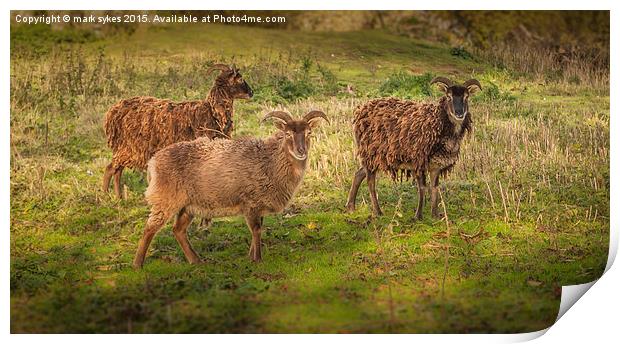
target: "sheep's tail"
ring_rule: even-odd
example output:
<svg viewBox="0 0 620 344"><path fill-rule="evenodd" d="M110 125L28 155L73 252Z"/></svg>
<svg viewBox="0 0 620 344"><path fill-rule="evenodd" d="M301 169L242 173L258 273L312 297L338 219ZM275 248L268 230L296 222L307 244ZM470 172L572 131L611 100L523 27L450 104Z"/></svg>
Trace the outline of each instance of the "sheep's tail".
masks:
<svg viewBox="0 0 620 344"><path fill-rule="evenodd" d="M104 132L106 136L107 140L107 144L111 149L116 150L122 143L121 131L121 127L123 124L121 120L122 114L117 110L120 103L115 105L106 113L104 123Z"/></svg>

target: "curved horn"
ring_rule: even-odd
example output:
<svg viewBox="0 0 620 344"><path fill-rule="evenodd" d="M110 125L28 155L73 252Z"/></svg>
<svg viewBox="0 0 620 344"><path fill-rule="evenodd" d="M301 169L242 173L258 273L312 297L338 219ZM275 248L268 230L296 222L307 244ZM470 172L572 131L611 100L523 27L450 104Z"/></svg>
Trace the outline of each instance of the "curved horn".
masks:
<svg viewBox="0 0 620 344"><path fill-rule="evenodd" d="M321 111L317 110L313 110L306 114L303 118L306 122L308 122L313 119L318 117L322 118L328 122L329 124L330 122L325 113Z"/></svg>
<svg viewBox="0 0 620 344"><path fill-rule="evenodd" d="M210 67L209 68L206 73L209 74L215 70L226 71L230 70L230 67L224 64L215 64Z"/></svg>
<svg viewBox="0 0 620 344"><path fill-rule="evenodd" d="M293 120L291 116L287 112L275 110L265 115L261 121L262 122L266 121L266 120L271 118L275 118L282 121L287 124L291 122Z"/></svg>
<svg viewBox="0 0 620 344"><path fill-rule="evenodd" d="M469 79L463 83L463 86L469 89L470 86L477 86L481 91L482 89L481 85L478 80L474 79Z"/></svg>
<svg viewBox="0 0 620 344"><path fill-rule="evenodd" d="M452 81L447 78L443 77L436 77L432 79L430 83L431 85L435 83L437 83L441 84L445 86L445 88L448 88L454 85Z"/></svg>

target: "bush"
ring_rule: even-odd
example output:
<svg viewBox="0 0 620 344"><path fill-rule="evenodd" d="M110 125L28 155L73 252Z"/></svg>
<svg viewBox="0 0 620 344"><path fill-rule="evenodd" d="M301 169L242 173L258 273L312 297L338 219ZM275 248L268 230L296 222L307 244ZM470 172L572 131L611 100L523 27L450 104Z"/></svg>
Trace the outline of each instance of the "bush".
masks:
<svg viewBox="0 0 620 344"><path fill-rule="evenodd" d="M453 47L450 52L452 56L458 57L466 60L473 59L473 55L463 47L461 46L459 47Z"/></svg>
<svg viewBox="0 0 620 344"><path fill-rule="evenodd" d="M293 101L297 99L301 99L306 98L316 93L316 88L312 84L307 76L293 76L293 78L281 77L275 77L275 82L274 86L276 91L276 94L282 98L287 101Z"/></svg>
<svg viewBox="0 0 620 344"><path fill-rule="evenodd" d="M510 103L515 102L516 98L508 92L501 91L499 87L494 83L489 81L484 83L485 85L482 90L478 95L485 101L501 101Z"/></svg>

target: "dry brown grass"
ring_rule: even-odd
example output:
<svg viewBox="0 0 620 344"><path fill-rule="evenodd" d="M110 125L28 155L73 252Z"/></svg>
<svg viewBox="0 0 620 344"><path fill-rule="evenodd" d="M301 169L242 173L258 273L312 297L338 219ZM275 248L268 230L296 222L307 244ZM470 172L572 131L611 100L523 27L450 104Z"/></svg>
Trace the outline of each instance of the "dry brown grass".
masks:
<svg viewBox="0 0 620 344"><path fill-rule="evenodd" d="M561 53L554 49L547 47L541 47L530 45L501 44L490 49L476 52L498 66L511 70L519 74L533 76L539 81L552 82L559 82L569 84L578 84L600 88L609 87L609 52L591 52L577 51Z"/></svg>

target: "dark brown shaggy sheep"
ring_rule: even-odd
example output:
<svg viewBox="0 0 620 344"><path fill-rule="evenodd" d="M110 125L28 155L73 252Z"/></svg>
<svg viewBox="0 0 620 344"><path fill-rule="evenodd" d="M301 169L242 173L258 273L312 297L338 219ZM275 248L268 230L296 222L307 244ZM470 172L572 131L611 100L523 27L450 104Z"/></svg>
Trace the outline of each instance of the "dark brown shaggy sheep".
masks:
<svg viewBox="0 0 620 344"><path fill-rule="evenodd" d="M458 159L462 138L472 127L471 114L468 109L468 97L481 87L479 82L473 78L462 85L455 85L448 78L438 77L432 80L431 84L437 83L445 93L436 104L402 100L392 98L372 100L356 109L353 124L358 157L362 167L355 174L346 206L348 211L354 211L356 196L361 183L366 177L372 204L373 214L377 216L382 214L376 194L376 174L378 170L390 173L394 180L398 173L415 176L419 192L418 206L415 217L421 220L426 186L426 174L429 173L431 184L431 207L433 216L438 217L437 203L439 176L448 174Z"/></svg>
<svg viewBox="0 0 620 344"><path fill-rule="evenodd" d="M137 268L141 267L152 238L171 217L177 215L172 231L190 263L198 263L200 260L187 239L187 229L195 214L208 219L225 216L244 215L252 236L249 254L253 261L261 261L261 229L264 215L280 213L290 201L301 183L307 164L311 128L318 126L318 118L327 118L322 111L312 111L301 119L295 121L287 112L275 111L266 115L264 119L274 119L280 131L267 139L247 138L228 140L214 140L204 137L192 141L173 144L159 151L148 163L149 185L145 195L151 209L133 264Z"/></svg>
<svg viewBox="0 0 620 344"><path fill-rule="evenodd" d="M204 136L211 138L230 138L233 128L233 99L250 99L254 93L236 68L220 64L210 67L209 72L220 69L220 73L216 78L213 86L205 100L174 102L170 100L150 97L136 97L120 101L109 109L105 117L105 129L108 145L113 151L112 162L105 168L102 189L107 192L111 177L114 176L114 187L116 195L121 198L121 185L120 180L123 169L127 167L142 170L146 169L148 160L159 150L175 142L192 140Z"/></svg>

